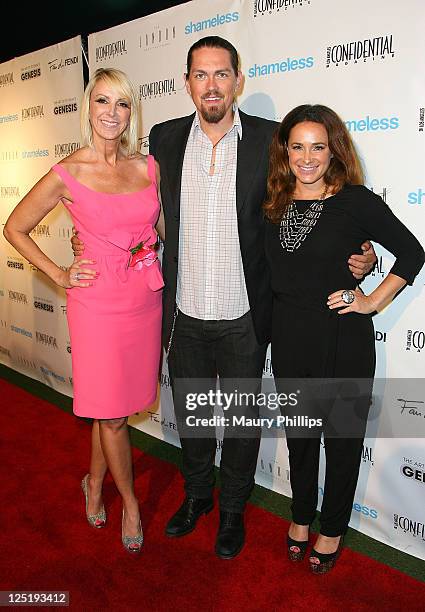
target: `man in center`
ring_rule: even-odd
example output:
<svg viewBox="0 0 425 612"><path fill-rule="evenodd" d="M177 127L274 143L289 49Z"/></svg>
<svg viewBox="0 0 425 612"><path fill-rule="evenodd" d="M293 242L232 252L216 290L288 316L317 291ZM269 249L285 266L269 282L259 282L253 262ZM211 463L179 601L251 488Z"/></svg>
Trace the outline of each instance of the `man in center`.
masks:
<svg viewBox="0 0 425 612"><path fill-rule="evenodd" d="M150 150L160 165L162 202L165 216L166 238L163 256L164 292L163 344L169 356L168 362L173 391L174 407L178 423L182 424L188 414L183 390L177 382L194 379L256 381L260 384L270 332L272 294L264 250L264 221L262 207L266 194L270 142L278 124L272 121L248 115L237 108L235 101L242 79L236 50L230 42L217 36L208 36L194 43L189 50L187 60L186 88L196 107L194 114L155 125L149 134ZM244 545L245 533L243 516L245 505L253 488L261 431L252 429L249 435L228 433L225 428L220 465L220 523L215 545L216 555L226 559L235 557ZM199 518L213 509L214 467L217 439L200 432L190 438L186 428L179 428L182 451L182 467L186 498L166 526L166 534L171 537L183 536L193 531ZM363 245L366 255L350 257L350 269L359 278L371 268L376 258L370 244Z"/></svg>

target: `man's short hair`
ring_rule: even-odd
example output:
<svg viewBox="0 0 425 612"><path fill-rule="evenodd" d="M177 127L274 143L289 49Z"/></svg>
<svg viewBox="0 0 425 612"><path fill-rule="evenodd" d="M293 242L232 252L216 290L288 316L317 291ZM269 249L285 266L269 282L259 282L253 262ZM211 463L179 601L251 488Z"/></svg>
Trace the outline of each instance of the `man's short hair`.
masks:
<svg viewBox="0 0 425 612"><path fill-rule="evenodd" d="M237 50L230 42L223 38L218 36L208 36L200 39L194 43L193 43L188 52L187 59L187 68L186 79L189 76L191 68L193 56L193 52L198 49L207 47L210 48L219 48L227 50L229 52L233 71L237 76L239 69L239 59Z"/></svg>

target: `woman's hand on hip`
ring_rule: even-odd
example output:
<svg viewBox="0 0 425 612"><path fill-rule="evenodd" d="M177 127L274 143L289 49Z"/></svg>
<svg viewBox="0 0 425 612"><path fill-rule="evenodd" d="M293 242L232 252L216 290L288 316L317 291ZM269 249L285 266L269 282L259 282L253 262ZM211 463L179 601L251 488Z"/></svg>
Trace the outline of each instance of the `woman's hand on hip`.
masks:
<svg viewBox="0 0 425 612"><path fill-rule="evenodd" d="M375 304L370 296L366 296L360 289L357 288L353 290L347 290L341 289L331 294L328 298L327 305L330 310L339 309L337 314L344 314L352 312L356 312L362 314L370 314L376 310Z"/></svg>
<svg viewBox="0 0 425 612"><path fill-rule="evenodd" d="M82 287L89 287L93 285L92 281L97 279L99 275L97 271L93 269L87 268L84 266L89 265L96 264L96 262L92 260L80 259L81 260L75 259L71 266L65 271L63 271L63 276L59 285L65 288Z"/></svg>

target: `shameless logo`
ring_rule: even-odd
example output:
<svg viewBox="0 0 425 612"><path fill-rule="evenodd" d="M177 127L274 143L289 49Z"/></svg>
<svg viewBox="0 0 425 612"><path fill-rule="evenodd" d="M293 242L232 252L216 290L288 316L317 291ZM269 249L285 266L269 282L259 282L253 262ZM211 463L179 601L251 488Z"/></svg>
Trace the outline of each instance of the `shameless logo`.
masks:
<svg viewBox="0 0 425 612"><path fill-rule="evenodd" d="M288 8L292 8L305 6L311 4L310 0L254 0L254 4L253 13L254 17L261 15L277 13L284 10L286 11Z"/></svg>
<svg viewBox="0 0 425 612"><path fill-rule="evenodd" d="M7 198L20 197L20 195L19 186L15 185L3 186L3 184L0 188L0 197L3 198Z"/></svg>
<svg viewBox="0 0 425 612"><path fill-rule="evenodd" d="M117 56L121 56L127 54L127 41L124 39L116 41L100 46L96 47L96 62L106 61L114 58Z"/></svg>
<svg viewBox="0 0 425 612"><path fill-rule="evenodd" d="M48 61L49 70L50 72L64 68L78 63L78 56L74 56L72 57L56 59Z"/></svg>
<svg viewBox="0 0 425 612"><path fill-rule="evenodd" d="M142 33L139 37L139 47L146 50L153 48L162 47L170 44L176 37L176 26L154 26L150 31Z"/></svg>
<svg viewBox="0 0 425 612"><path fill-rule="evenodd" d="M139 89L139 99L147 99L161 97L168 95L176 94L175 79L173 78L168 78L160 80L150 82L148 83L140 84Z"/></svg>
<svg viewBox="0 0 425 612"><path fill-rule="evenodd" d="M58 349L57 341L55 337L42 332L36 331L36 342L42 344L51 348Z"/></svg>
<svg viewBox="0 0 425 612"><path fill-rule="evenodd" d="M414 520L404 516L401 516L395 513L394 518L393 526L395 530L401 529L405 534L409 533L414 537L420 537L425 542L425 524L421 522Z"/></svg>
<svg viewBox="0 0 425 612"><path fill-rule="evenodd" d="M0 74L0 87L1 87L14 84L13 72L7 72L9 73Z"/></svg>
<svg viewBox="0 0 425 612"><path fill-rule="evenodd" d="M62 157L70 155L72 153L80 148L80 143L78 142L68 142L66 143L59 143L54 145L55 154L54 152L55 157Z"/></svg>
<svg viewBox="0 0 425 612"><path fill-rule="evenodd" d="M21 112L21 119L24 120L37 118L42 117L44 117L44 109L43 105L39 105L30 107L26 108L23 108Z"/></svg>
<svg viewBox="0 0 425 612"><path fill-rule="evenodd" d="M338 66L341 64L346 65L350 63L357 63L360 61L366 62L370 58L373 62L376 59L384 59L388 57L394 57L395 53L393 45L393 35L389 34L366 39L337 44L332 46L328 46L326 52L326 66L328 69L331 65Z"/></svg>

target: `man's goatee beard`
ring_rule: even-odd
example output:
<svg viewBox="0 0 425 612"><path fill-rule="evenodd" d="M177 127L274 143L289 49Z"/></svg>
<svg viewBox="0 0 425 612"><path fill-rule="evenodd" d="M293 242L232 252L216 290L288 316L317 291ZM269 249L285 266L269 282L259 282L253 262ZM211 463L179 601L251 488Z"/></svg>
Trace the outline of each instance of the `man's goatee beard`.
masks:
<svg viewBox="0 0 425 612"><path fill-rule="evenodd" d="M204 120L208 123L217 123L221 121L224 117L226 112L223 106L218 107L214 107L208 110L204 108L201 108L201 115Z"/></svg>

